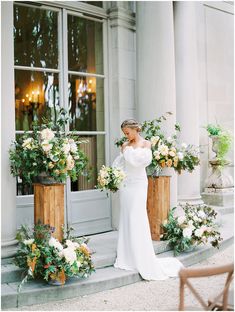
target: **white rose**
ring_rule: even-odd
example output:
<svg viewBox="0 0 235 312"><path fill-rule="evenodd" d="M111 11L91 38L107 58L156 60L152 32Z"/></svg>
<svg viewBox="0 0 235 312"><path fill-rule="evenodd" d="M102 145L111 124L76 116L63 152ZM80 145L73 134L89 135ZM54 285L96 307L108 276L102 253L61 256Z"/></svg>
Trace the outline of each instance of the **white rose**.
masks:
<svg viewBox="0 0 235 312"><path fill-rule="evenodd" d="M78 152L77 151L77 147L76 143L72 143L71 145L70 143L70 149L72 153Z"/></svg>
<svg viewBox="0 0 235 312"><path fill-rule="evenodd" d="M183 232L183 236L186 238L191 238L192 234L192 229L189 227L188 227L184 229Z"/></svg>
<svg viewBox="0 0 235 312"><path fill-rule="evenodd" d="M52 130L48 128L45 129L41 131L41 136L42 140L47 140L49 141L54 138L55 135L54 134Z"/></svg>
<svg viewBox="0 0 235 312"><path fill-rule="evenodd" d="M55 165L51 162L49 162L48 166L51 170L54 166Z"/></svg>
<svg viewBox="0 0 235 312"><path fill-rule="evenodd" d="M178 217L178 221L179 225L183 224L186 220L186 217L183 215Z"/></svg>
<svg viewBox="0 0 235 312"><path fill-rule="evenodd" d="M194 236L201 237L204 231L202 228L198 228L200 229L196 229L194 233L196 235Z"/></svg>
<svg viewBox="0 0 235 312"><path fill-rule="evenodd" d="M22 242L26 245L32 245L34 241L34 239L27 239L29 240L25 240Z"/></svg>
<svg viewBox="0 0 235 312"><path fill-rule="evenodd" d="M75 164L72 156L70 155L68 155L66 162L66 169L68 170L72 170L74 166L74 164Z"/></svg>
<svg viewBox="0 0 235 312"><path fill-rule="evenodd" d="M186 143L182 143L181 146L184 150L185 149L187 148L187 144Z"/></svg>
<svg viewBox="0 0 235 312"><path fill-rule="evenodd" d="M204 219L206 216L207 215L203 212L205 211L199 211L198 214L200 218Z"/></svg>
<svg viewBox="0 0 235 312"><path fill-rule="evenodd" d="M44 140L41 144L42 148L45 152L49 152L52 148L52 144L50 144L48 140Z"/></svg>
<svg viewBox="0 0 235 312"><path fill-rule="evenodd" d="M161 145L158 149L158 150L160 153L161 154L164 156L168 155L168 149L169 151L168 146L164 145Z"/></svg>
<svg viewBox="0 0 235 312"><path fill-rule="evenodd" d="M65 143L62 145L62 149L66 155L70 152L70 144L69 143Z"/></svg>
<svg viewBox="0 0 235 312"><path fill-rule="evenodd" d="M32 139L34 138L27 138L29 139L25 139L23 142L22 147L28 149L32 149L32 144L34 140Z"/></svg>
<svg viewBox="0 0 235 312"><path fill-rule="evenodd" d="M184 156L185 155L181 152L179 152L177 153L179 160L183 160Z"/></svg>
<svg viewBox="0 0 235 312"><path fill-rule="evenodd" d="M160 158L160 153L157 151L156 151L153 153L156 160L159 160Z"/></svg>
<svg viewBox="0 0 235 312"><path fill-rule="evenodd" d="M62 245L58 240L53 237L51 237L49 241L49 246L56 248L58 251L62 251L63 250L63 246Z"/></svg>
<svg viewBox="0 0 235 312"><path fill-rule="evenodd" d="M170 144L171 143L175 140L170 136L167 138L167 140Z"/></svg>
<svg viewBox="0 0 235 312"><path fill-rule="evenodd" d="M78 269L81 265L81 262L80 261L76 261L76 262Z"/></svg>
<svg viewBox="0 0 235 312"><path fill-rule="evenodd" d="M175 152L171 150L169 153L170 156L173 157L175 156Z"/></svg>
<svg viewBox="0 0 235 312"><path fill-rule="evenodd" d="M63 253L62 253L65 258L66 262L68 262L71 266L77 259L77 257L75 252L73 248L68 247L68 248L63 249Z"/></svg>

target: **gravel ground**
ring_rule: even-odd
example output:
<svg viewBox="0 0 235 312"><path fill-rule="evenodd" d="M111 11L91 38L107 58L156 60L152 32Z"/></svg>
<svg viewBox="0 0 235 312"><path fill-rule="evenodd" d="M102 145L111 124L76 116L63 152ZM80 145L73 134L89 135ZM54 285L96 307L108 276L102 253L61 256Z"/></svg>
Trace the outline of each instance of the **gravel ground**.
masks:
<svg viewBox="0 0 235 312"><path fill-rule="evenodd" d="M30 311L172 311L177 310L179 298L179 278L169 278L171 279L160 281L141 281L133 284L110 290L104 291L98 293L77 298L37 305L23 307L13 310ZM193 280L192 283L199 292L206 298L211 297L222 289L225 281L225 276L215 276L217 277L202 278ZM233 261L234 250L232 245L223 250L213 256L191 267L218 265L228 263ZM191 306L198 307L198 305L192 294L186 288L185 297L185 306Z"/></svg>

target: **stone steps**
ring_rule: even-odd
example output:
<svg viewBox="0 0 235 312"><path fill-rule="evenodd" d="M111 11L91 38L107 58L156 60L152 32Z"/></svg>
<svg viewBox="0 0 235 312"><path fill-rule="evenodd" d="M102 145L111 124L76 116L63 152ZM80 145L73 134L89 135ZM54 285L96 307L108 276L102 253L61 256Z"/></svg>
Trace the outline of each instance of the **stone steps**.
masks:
<svg viewBox="0 0 235 312"><path fill-rule="evenodd" d="M99 269L107 267L112 266L115 260L116 256L116 252L115 248L108 248L108 246L102 250L98 244L98 240L99 238L99 242L103 241L104 246L106 242L105 237L102 237L100 234L95 237L90 236L92 241L89 243L89 247L95 252L92 256L93 261L95 268ZM13 264L11 258L10 262L6 262L1 265L1 284L16 282L22 280L23 270ZM159 242L153 241L154 251L155 249L155 254L158 254L166 252L170 250L167 241L161 241ZM114 246L114 241L118 234L115 230L114 233L109 234L114 238L112 242Z"/></svg>
<svg viewBox="0 0 235 312"><path fill-rule="evenodd" d="M94 258L96 257L96 263L94 260L97 270L87 279L77 279L75 278L68 280L64 286L49 286L45 281L30 281L23 286L20 294L17 294L17 288L19 282L15 281L2 284L2 309L9 309L17 307L43 303L71 298L90 294L105 290L111 289L137 282L142 280L142 279L138 272L121 270L117 269L112 266L115 258L112 253L115 249L115 236L117 239L117 233L112 233L110 232L93 237L88 245L95 251ZM209 257L216 253L218 251L210 245L196 247L194 251L187 253L182 253L177 257L185 266L189 266ZM222 222L221 232L223 239L220 245L220 250L224 249L233 243L233 214L228 215L223 215ZM164 257L173 256L173 252L169 248L166 242L154 242L154 246L158 253L158 257ZM107 245L103 245L104 241L106 241ZM107 255L107 259L105 261L105 255ZM109 254L105 253L109 250Z"/></svg>

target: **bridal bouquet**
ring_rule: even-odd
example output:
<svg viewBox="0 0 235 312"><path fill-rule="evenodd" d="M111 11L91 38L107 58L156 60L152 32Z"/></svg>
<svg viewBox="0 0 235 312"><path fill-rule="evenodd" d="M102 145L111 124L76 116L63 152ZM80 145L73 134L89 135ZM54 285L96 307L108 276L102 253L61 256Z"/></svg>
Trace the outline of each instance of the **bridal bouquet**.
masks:
<svg viewBox="0 0 235 312"><path fill-rule="evenodd" d="M222 239L218 230L218 226L215 221L217 214L213 208L208 206L204 204L200 204L196 206L188 203L181 206L183 210L183 215L179 216L175 216L174 213L176 207L170 210L168 218L162 225L164 232L162 239L165 240L169 240L169 245L173 248L175 256L180 253L192 249L190 248L202 244L206 244L208 241L214 247L219 247L219 243Z"/></svg>
<svg viewBox="0 0 235 312"><path fill-rule="evenodd" d="M56 239L52 235L54 229L48 225L38 223L32 229L26 226L22 225L18 231L16 237L19 242L19 247L15 258L14 259L14 263L21 268L25 269L25 277L19 286L19 291L23 284L30 278L42 278L50 283L54 284L57 283L64 284L67 278L77 276L75 277L85 278L95 271L91 258L91 251L87 245L88 239L84 238L76 238L70 235L71 228L67 230L61 243Z"/></svg>
<svg viewBox="0 0 235 312"><path fill-rule="evenodd" d="M101 189L101 191L108 190L114 192L118 191L119 188L121 183L124 179L126 177L125 173L121 169L114 167L110 167L103 165L100 170L98 176L98 180L97 178L98 183L97 188Z"/></svg>

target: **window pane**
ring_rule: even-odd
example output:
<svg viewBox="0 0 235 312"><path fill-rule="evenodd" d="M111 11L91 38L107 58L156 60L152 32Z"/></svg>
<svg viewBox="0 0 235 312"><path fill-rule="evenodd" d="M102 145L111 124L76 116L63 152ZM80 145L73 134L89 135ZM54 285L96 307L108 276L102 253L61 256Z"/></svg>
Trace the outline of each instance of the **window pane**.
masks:
<svg viewBox="0 0 235 312"><path fill-rule="evenodd" d="M68 62L69 70L76 71L92 73L103 74L103 48L102 23L84 19L76 16L68 15Z"/></svg>
<svg viewBox="0 0 235 312"><path fill-rule="evenodd" d="M15 4L14 7L14 53L15 65L50 68L58 68L58 25L57 12L42 9L23 6Z"/></svg>
<svg viewBox="0 0 235 312"><path fill-rule="evenodd" d="M85 190L94 189L94 186L97 185L97 174L99 171L102 165L105 164L105 136L103 135L91 136L86 135L88 136L79 136L79 139L84 140L84 139L88 141L88 143L83 143L80 145L86 154L89 160L89 167L92 171L90 173L91 177L91 181L87 181L87 178L83 176L80 176L76 182L71 182L71 191L78 191Z"/></svg>
<svg viewBox="0 0 235 312"><path fill-rule="evenodd" d="M103 131L104 129L104 82L102 78L88 77L82 77L71 75L69 75L69 110L72 120L70 124L70 130L85 131Z"/></svg>
<svg viewBox="0 0 235 312"><path fill-rule="evenodd" d="M59 106L59 87L58 74L45 72L40 72L20 70L15 70L15 118L16 130L22 130L26 131L32 129L32 121L37 120L41 123L42 116L46 116L48 118L53 120L55 115L55 111Z"/></svg>

